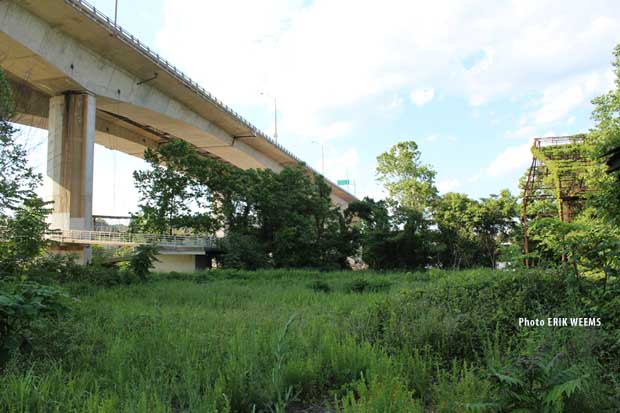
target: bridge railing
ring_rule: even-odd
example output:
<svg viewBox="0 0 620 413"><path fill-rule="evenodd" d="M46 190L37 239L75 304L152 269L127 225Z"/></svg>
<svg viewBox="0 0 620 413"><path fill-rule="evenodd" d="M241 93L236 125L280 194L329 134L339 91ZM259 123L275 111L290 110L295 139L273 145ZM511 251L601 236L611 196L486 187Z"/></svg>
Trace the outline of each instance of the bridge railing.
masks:
<svg viewBox="0 0 620 413"><path fill-rule="evenodd" d="M119 232L96 231L80 230L60 230L48 235L47 239L63 243L92 244L127 245L153 244L161 247L180 248L215 248L216 244L216 238L204 235L171 235Z"/></svg>
<svg viewBox="0 0 620 413"><path fill-rule="evenodd" d="M534 141L537 147L555 146L580 143L584 141L584 135L573 135L569 136L561 136L545 137L535 138Z"/></svg>

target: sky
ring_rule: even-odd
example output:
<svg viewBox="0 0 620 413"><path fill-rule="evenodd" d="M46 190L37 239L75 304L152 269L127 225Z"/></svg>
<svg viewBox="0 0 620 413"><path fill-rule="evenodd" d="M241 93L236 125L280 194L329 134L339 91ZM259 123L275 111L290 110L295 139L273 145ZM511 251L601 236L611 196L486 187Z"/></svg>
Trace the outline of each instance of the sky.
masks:
<svg viewBox="0 0 620 413"><path fill-rule="evenodd" d="M617 1L490 1L311 0L213 1L199 0L119 0L119 23L264 132L274 135L274 96L277 100L279 142L320 172L324 153L324 174L333 181L348 178L355 186L344 187L358 196L384 197L384 193L375 180L376 157L401 140L414 140L420 146L423 161L436 169L439 192L463 192L477 199L507 188L517 194L517 182L531 161L529 147L533 138L587 132L593 125L591 99L613 87L611 60L613 47L620 42L620 6ZM132 170L145 168L143 161L99 147L95 151L94 214L123 215L136 210L137 196L133 187ZM45 171L45 132L24 129L22 133L32 143L32 163ZM114 16L114 0L88 0L108 15Z"/></svg>

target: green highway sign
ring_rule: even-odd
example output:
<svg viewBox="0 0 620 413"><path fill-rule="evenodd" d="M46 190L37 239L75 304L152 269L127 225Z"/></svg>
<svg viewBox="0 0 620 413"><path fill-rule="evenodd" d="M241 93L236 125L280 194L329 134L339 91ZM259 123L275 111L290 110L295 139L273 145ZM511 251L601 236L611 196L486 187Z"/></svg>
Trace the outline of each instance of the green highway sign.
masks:
<svg viewBox="0 0 620 413"><path fill-rule="evenodd" d="M346 180L337 180L337 184L340 185L349 185L350 183L349 179L344 179Z"/></svg>

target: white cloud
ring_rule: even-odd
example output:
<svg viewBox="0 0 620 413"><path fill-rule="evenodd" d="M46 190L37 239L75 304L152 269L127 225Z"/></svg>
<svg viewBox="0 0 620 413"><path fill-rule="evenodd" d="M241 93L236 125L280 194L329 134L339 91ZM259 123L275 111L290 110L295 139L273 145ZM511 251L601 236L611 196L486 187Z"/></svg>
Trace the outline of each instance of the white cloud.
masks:
<svg viewBox="0 0 620 413"><path fill-rule="evenodd" d="M412 102L417 106L422 106L430 102L433 98L435 93L433 88L421 88L419 89L414 89L410 94L410 98Z"/></svg>
<svg viewBox="0 0 620 413"><path fill-rule="evenodd" d="M494 178L505 176L516 171L525 170L532 160L532 155L530 151L531 143L529 142L518 146L511 146L507 148L496 157L486 169L486 174Z"/></svg>
<svg viewBox="0 0 620 413"><path fill-rule="evenodd" d="M165 0L164 24L157 37L157 45L168 59L180 65L208 89L231 105L265 105L258 92L264 89L277 96L282 120L282 135L302 133L310 125L319 129L335 122L348 122L352 120L332 117L335 109L370 102L369 98L394 96L415 89L418 85L441 84L445 96L463 96L473 105L481 105L497 99L536 95L543 91L532 118L539 122L552 122L592 96L587 86L574 86L575 75L587 76L609 66L610 53L620 34L620 9L613 0L596 2L565 1L560 10L555 2L530 0L491 3L484 1L413 2L405 0L388 0L384 2L276 0L253 2L238 0L217 3L200 0L186 0L182 8L174 0ZM412 102L422 105L434 97L433 89L412 92ZM463 60L470 56L478 57L470 64L464 65Z"/></svg>
<svg viewBox="0 0 620 413"><path fill-rule="evenodd" d="M530 106L535 109L523 115L519 123L520 127L516 130L508 132L506 136L514 138L538 136L543 128L560 123L571 125L575 122L575 116L569 115L577 108L588 103L596 96L606 92L613 87L613 74L607 67L590 73L572 76L549 84L543 91L541 96L531 101Z"/></svg>
<svg viewBox="0 0 620 413"><path fill-rule="evenodd" d="M561 90L546 91L542 99L543 106L534 113L534 121L538 124L546 124L551 123L565 117L572 109L576 107L584 101L585 97L582 90L577 84Z"/></svg>
<svg viewBox="0 0 620 413"><path fill-rule="evenodd" d="M459 179L453 178L446 178L448 179L443 179L438 181L437 186L438 189L441 193L445 193L450 192L459 187L461 183Z"/></svg>
<svg viewBox="0 0 620 413"><path fill-rule="evenodd" d="M329 178L335 181L339 179L345 179L349 178L353 180L355 176L359 174L359 155L356 148L351 147L343 152L336 152L334 147L327 151L325 161L325 175Z"/></svg>

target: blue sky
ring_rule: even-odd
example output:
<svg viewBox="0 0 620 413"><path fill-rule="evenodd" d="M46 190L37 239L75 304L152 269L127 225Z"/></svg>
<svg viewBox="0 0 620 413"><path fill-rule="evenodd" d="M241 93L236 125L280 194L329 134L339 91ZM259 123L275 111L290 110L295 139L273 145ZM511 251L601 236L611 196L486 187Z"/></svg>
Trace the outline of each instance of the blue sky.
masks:
<svg viewBox="0 0 620 413"><path fill-rule="evenodd" d="M356 195L382 197L382 190L373 180L377 155L401 140L415 140L421 148L423 162L432 164L437 171L437 184L441 192L456 191L479 197L507 188L517 192L517 181L531 160L528 148L533 136L571 134L586 131L592 126L590 99L610 89L613 83L610 64L612 49L620 40L620 8L615 1L467 1L443 1L427 2L392 0L365 2L344 0L288 1L119 0L119 23L148 44L265 132L273 134L273 101L261 94L262 90L278 98L280 142L317 169L321 170L321 144L325 152L325 173L332 181L348 177L356 182ZM98 147L95 157L95 214L123 214L135 209L136 195L132 188L131 170L142 167L142 162ZM89 0L108 15L113 16L114 0ZM33 163L44 166L44 143L33 154ZM27 130L25 134L44 140L44 135Z"/></svg>

